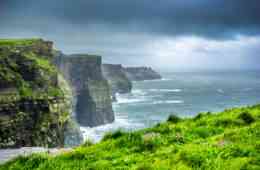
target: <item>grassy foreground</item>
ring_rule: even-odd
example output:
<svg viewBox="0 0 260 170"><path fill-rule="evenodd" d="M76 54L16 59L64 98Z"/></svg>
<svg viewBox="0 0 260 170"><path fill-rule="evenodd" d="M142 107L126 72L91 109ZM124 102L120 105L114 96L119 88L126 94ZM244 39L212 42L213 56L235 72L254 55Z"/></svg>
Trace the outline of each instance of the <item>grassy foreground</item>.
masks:
<svg viewBox="0 0 260 170"><path fill-rule="evenodd" d="M180 119L172 115L167 122L159 124L155 127L134 132L128 133L119 131L106 135L100 143L93 145L89 142L71 152L64 153L60 155L56 156L44 154L38 154L27 157L20 157L5 164L0 167L1 170L71 170L109 169L130 169L149 170L154 169L163 170L172 169L185 170L194 169L217 170L237 170L241 169L260 170L260 105L250 107L229 109L217 114L206 113L198 114L195 118L189 119Z"/></svg>

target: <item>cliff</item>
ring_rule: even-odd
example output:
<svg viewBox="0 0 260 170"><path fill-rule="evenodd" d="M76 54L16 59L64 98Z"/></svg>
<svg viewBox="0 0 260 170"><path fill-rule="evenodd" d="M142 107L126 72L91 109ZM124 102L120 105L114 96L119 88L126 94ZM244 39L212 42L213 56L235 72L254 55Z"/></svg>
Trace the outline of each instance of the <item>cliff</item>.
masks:
<svg viewBox="0 0 260 170"><path fill-rule="evenodd" d="M73 88L75 98L76 102L76 117L79 123L83 126L90 126L90 127L99 125L114 122L114 114L112 108L112 103L110 93L110 87L107 81L103 76L101 66L102 60L100 56L81 54L70 55L68 56L61 54L58 55L56 63L61 71L65 77L70 83Z"/></svg>
<svg viewBox="0 0 260 170"><path fill-rule="evenodd" d="M26 157L20 157L4 165L0 166L0 170L27 169L46 169L50 170L65 169L143 169L151 170L166 169L182 169L186 170L199 169L206 170L210 169L227 170L235 170L239 169L252 170L260 169L260 134L259 130L260 126L260 105L250 107L227 109L220 113L201 113L193 118L187 118L181 119L174 115L170 116L167 122L163 122L153 127L133 132L126 132L118 131L106 134L100 143L92 145L88 142L75 150L57 156L37 155Z"/></svg>
<svg viewBox="0 0 260 170"><path fill-rule="evenodd" d="M122 66L123 65L111 64L103 64L102 67L102 71L104 76L108 81L111 87L112 91L112 94L114 97L115 93L130 93L132 88L132 84L130 80L127 77Z"/></svg>
<svg viewBox="0 0 260 170"><path fill-rule="evenodd" d="M160 74L153 70L152 68L148 67L126 67L125 70L124 70L128 78L133 81L137 81L148 80L160 79L162 78Z"/></svg>
<svg viewBox="0 0 260 170"><path fill-rule="evenodd" d="M72 136L65 136L66 131L73 120L71 118L72 105L71 104L72 96L71 90L67 83L58 72L56 68L51 62L53 56L52 52L53 50L52 45L54 43L40 39L16 40L8 40L0 40L0 148L10 147L33 146L55 147L60 146L64 146L66 138L68 140L74 136L79 136L79 132L77 131L78 134L72 134Z"/></svg>

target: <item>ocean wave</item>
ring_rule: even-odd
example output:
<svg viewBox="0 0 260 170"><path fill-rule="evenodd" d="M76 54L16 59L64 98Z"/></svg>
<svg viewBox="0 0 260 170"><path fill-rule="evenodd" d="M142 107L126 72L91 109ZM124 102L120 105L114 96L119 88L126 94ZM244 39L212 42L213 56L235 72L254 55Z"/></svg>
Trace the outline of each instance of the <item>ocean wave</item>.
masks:
<svg viewBox="0 0 260 170"><path fill-rule="evenodd" d="M162 78L161 81L169 81L173 79L167 78Z"/></svg>
<svg viewBox="0 0 260 170"><path fill-rule="evenodd" d="M132 93L131 91L132 95L141 95L142 96L147 94L144 90L138 89L134 89L133 91L132 89Z"/></svg>
<svg viewBox="0 0 260 170"><path fill-rule="evenodd" d="M143 80L143 82L155 82L166 81L170 81L173 79L167 78L163 78L161 79L146 80ZM135 83L138 83L140 81L135 81Z"/></svg>
<svg viewBox="0 0 260 170"><path fill-rule="evenodd" d="M181 104L185 102L181 100L167 100L165 101L155 101L151 104Z"/></svg>
<svg viewBox="0 0 260 170"><path fill-rule="evenodd" d="M182 89L149 89L149 91L154 92L182 92Z"/></svg>
<svg viewBox="0 0 260 170"><path fill-rule="evenodd" d="M119 97L121 98L117 98L117 104L121 104L134 103L144 102L146 100L143 98L138 98L140 99L134 98L130 99L132 98L127 98Z"/></svg>
<svg viewBox="0 0 260 170"><path fill-rule="evenodd" d="M128 116L126 115L116 115L116 117L115 122L108 124L103 125L95 127L80 127L81 130L83 134L84 140L89 140L96 143L97 142L99 142L107 132L112 132L116 130L121 129L128 131L130 131L136 129L144 128L144 124L134 122L129 122Z"/></svg>
<svg viewBox="0 0 260 170"><path fill-rule="evenodd" d="M147 92L146 94L143 90L137 89L136 89L131 92L133 93L125 94L116 94L117 101L116 104L121 104L134 103L138 103L146 101L147 95L146 97Z"/></svg>

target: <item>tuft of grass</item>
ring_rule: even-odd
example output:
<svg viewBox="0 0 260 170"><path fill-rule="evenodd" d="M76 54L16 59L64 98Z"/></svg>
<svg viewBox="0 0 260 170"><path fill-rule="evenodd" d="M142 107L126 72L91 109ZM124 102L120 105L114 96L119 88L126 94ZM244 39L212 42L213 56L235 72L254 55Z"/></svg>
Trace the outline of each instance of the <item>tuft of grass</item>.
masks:
<svg viewBox="0 0 260 170"><path fill-rule="evenodd" d="M87 140L80 146L84 147L88 147L94 145L94 142L88 139L89 140Z"/></svg>
<svg viewBox="0 0 260 170"><path fill-rule="evenodd" d="M0 39L0 46L16 46L27 45L31 45L36 42L42 40L38 38L34 38L32 39Z"/></svg>

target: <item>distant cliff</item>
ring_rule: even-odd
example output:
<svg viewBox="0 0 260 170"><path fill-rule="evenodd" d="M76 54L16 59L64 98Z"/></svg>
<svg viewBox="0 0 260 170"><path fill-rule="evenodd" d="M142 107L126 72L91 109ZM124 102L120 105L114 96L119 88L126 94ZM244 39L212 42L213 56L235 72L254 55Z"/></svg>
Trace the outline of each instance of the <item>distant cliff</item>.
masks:
<svg viewBox="0 0 260 170"><path fill-rule="evenodd" d="M115 95L115 93L130 93L132 88L132 84L130 80L127 77L122 66L123 65L117 64L103 64L102 67L103 74L108 81L110 85L112 90L112 94Z"/></svg>
<svg viewBox="0 0 260 170"><path fill-rule="evenodd" d="M133 81L137 81L148 80L160 79L162 78L160 74L153 70L152 68L148 67L126 67L124 70L128 78Z"/></svg>
<svg viewBox="0 0 260 170"><path fill-rule="evenodd" d="M12 147L31 146L58 147L66 145L66 141L70 141L77 136L80 143L80 132L78 131L76 126L70 126L73 122L71 116L72 106L71 101L72 99L71 90L67 83L58 72L56 68L51 62L53 57L52 48L53 43L49 41L44 41L40 39L14 40L4 40L0 40L0 148ZM74 133L68 134L72 136L65 136L65 135L69 131Z"/></svg>
<svg viewBox="0 0 260 170"><path fill-rule="evenodd" d="M78 54L66 56L66 55L59 54L56 63L65 77L70 83L73 88L74 94L76 101L76 117L79 123L83 126L90 126L90 127L99 125L114 122L114 114L112 108L112 103L110 94L110 87L106 79L103 77L101 68L102 60L100 56L91 55L83 54Z"/></svg>

